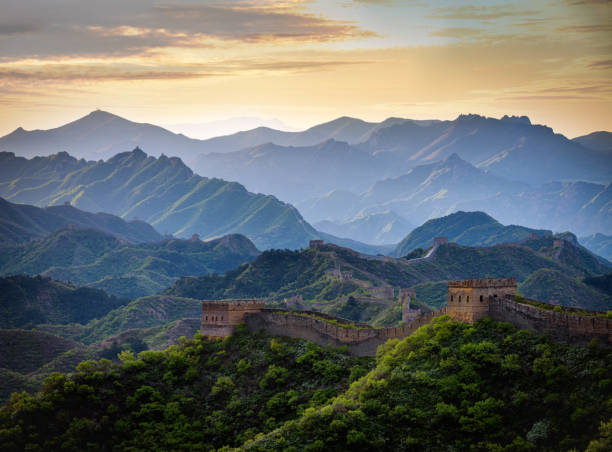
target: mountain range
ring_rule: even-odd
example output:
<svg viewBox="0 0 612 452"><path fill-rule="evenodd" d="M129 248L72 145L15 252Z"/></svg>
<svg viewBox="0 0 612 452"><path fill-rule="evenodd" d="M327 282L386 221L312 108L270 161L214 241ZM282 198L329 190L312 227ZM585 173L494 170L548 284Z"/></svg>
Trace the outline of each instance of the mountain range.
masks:
<svg viewBox="0 0 612 452"><path fill-rule="evenodd" d="M536 272L543 270L551 271L558 281L549 280L550 284L519 286L519 290L527 297L537 294L542 301L591 309L607 309L612 301L609 294L597 287L588 285L583 278L612 272L612 264L602 261L567 237L561 248L556 246L552 235L533 236L519 244L509 243L478 247L453 244L441 245L430 259L415 261L405 259L383 258L363 255L349 249L332 245L295 251L272 250L264 252L250 263L225 273L181 278L164 293L173 296L201 299L211 299L264 297L281 303L299 303L298 309L317 310L361 321L387 324L399 321L400 310L397 303L377 299L373 296L362 302L356 301L357 307L347 313L346 306L348 297L352 296L358 300L374 292L378 286L414 287L418 298L434 309L445 304L447 281L466 278L515 276L519 283L524 283ZM351 278L330 278L328 273L334 269L350 272ZM573 289L564 293L556 289L560 284ZM300 301L292 301L298 294Z"/></svg>
<svg viewBox="0 0 612 452"><path fill-rule="evenodd" d="M369 215L389 211L414 225L459 210L481 210L506 223L519 223L529 227L572 231L582 236L608 232L612 227L609 211L609 183L612 179L612 133L597 132L570 140L547 127L532 124L528 117L489 118L477 115L462 115L451 121L419 121L392 117L377 124L345 116L297 133L260 128L205 140L193 140L151 125L135 123L103 111L96 111L76 121L56 129L28 132L20 129L0 139L0 149L26 156L54 154L67 149L78 158L105 158L140 145L151 155L170 160L163 153L180 157L200 175L238 181L251 191L269 194L295 205L309 222L330 221L338 225ZM246 233L260 248L302 246L316 235L310 227L295 225L302 220L299 215L287 220L291 224L279 225L275 219L270 220L272 230L294 229L296 240L292 243L274 238L271 230L264 232L268 237L259 237L246 225L209 230L208 226L197 232L206 237L232 232ZM82 199L80 205L89 210L102 210L132 218L132 210L161 231L175 233L181 229L177 223L194 224L193 210L166 215L153 207L156 213L129 208L110 210L108 205L91 206L89 199ZM42 204L32 185L20 180L13 188L26 187L30 193L12 199L13 190L0 189L0 195L17 202ZM339 232L341 237L361 241L366 233L348 225L344 231L327 224L325 230ZM368 242L374 244L385 231L377 230ZM16 177L21 174L15 166L9 168ZM560 196L562 203L550 202Z"/></svg>
<svg viewBox="0 0 612 452"><path fill-rule="evenodd" d="M607 259L612 261L612 236L597 233L590 236L582 237L579 238L579 242L584 246L593 252Z"/></svg>
<svg viewBox="0 0 612 452"><path fill-rule="evenodd" d="M404 256L417 248L426 249L431 246L435 237L445 237L451 242L471 246L488 246L511 242L519 242L534 236L543 237L552 237L552 231L546 230L537 230L515 225L504 226L496 220L483 212L467 212L459 211L444 217L429 220L408 234L397 246L392 254L397 257Z"/></svg>
<svg viewBox="0 0 612 452"><path fill-rule="evenodd" d="M607 184L612 178L612 155L601 142L611 141L607 134L598 138L597 143L586 137L570 140L544 126L534 125L525 117L488 118L477 115L462 115L453 121L430 121L392 120L384 121L365 135L335 136L314 145L289 146L273 136L266 136L270 142L259 143L257 135L251 135L252 140L239 143L245 148L210 150L189 163L204 175L216 174L227 179L242 181L250 190L260 190L260 183L267 191L291 202L297 202L296 194L290 192L283 198L267 177L272 172L286 171L292 174L297 173L299 183L310 174L317 174L323 192L328 191L332 169L336 170L336 189L364 188L375 180L399 176L415 166L443 160L454 154L478 168L496 176L534 186L556 180L582 180ZM347 118L341 118L340 122L360 122ZM309 193L300 193L304 201ZM595 145L595 150L584 146ZM361 181L363 173L368 177Z"/></svg>
<svg viewBox="0 0 612 452"><path fill-rule="evenodd" d="M532 124L528 117L507 116L497 119L472 114L462 115L451 121L425 120L420 121L400 118L389 118L379 123L363 121L355 118L343 117L310 128L301 132L286 132L263 127L207 140L195 140L149 124L133 122L107 112L96 110L82 118L55 129L27 131L20 128L0 139L0 150L10 151L22 156L48 155L66 151L79 158L92 159L107 158L138 146L155 156L170 152L191 164L198 155L233 152L252 147L273 143L282 147L305 147L314 146L331 139L344 142L370 154L390 153L394 164L405 162L410 165L440 160L454 153L477 167L490 170L507 178L526 182L568 179L580 179L602 183L609 182L612 175L610 167L610 133L599 132L570 140L547 127Z"/></svg>
<svg viewBox="0 0 612 452"><path fill-rule="evenodd" d="M323 232L339 236L349 237L352 239L377 245L390 244L396 244L404 238L414 227L414 226L402 217L392 211L382 212L357 216L351 220L343 222L336 222L325 220L312 224L319 232Z"/></svg>
<svg viewBox="0 0 612 452"><path fill-rule="evenodd" d="M185 237L198 234L204 238L212 238L231 233L246 234L260 249L273 248L295 248L306 245L310 239L318 237L316 231L304 220L296 209L272 196L250 193L242 185L218 179L207 179L194 174L179 158L162 156L158 158L148 156L137 148L131 152L124 152L104 161L92 161L78 160L65 152L46 157L36 157L29 160L10 153L0 153L0 195L11 202L34 204L39 206L60 205L67 203L86 211L111 213L126 219L142 219L164 233Z"/></svg>
<svg viewBox="0 0 612 452"><path fill-rule="evenodd" d="M504 223L519 224L533 228L561 231L571 230L582 236L612 229L612 184L606 185L582 182L553 182L533 188L526 184L501 178L474 166L454 154L441 161L415 167L404 175L379 181L359 195L346 190L333 190L319 197L296 203L297 207L306 219L316 224L326 220L338 225L351 222L355 218L375 213L390 211L411 223L417 224L458 211L483 211ZM345 236L351 237L352 228L346 228Z"/></svg>
<svg viewBox="0 0 612 452"><path fill-rule="evenodd" d="M131 299L157 293L171 284L179 277L187 275L200 275L213 272L222 273L256 257L260 253L246 237L239 235L229 235L204 242L197 239L166 239L161 241L135 244L122 241L114 236L98 230L70 227L57 230L48 236L17 245L3 247L0 256L0 275L41 275L61 281L69 281L78 285L102 289L114 295Z"/></svg>
<svg viewBox="0 0 612 452"><path fill-rule="evenodd" d="M143 221L136 220L126 221L121 218L111 214L101 213L92 213L80 210L69 204L40 208L35 206L22 204L14 204L0 198L0 245L11 245L26 242L34 238L40 238L68 226L97 229L101 231L115 236L128 242L136 243L161 240L163 237L151 226Z"/></svg>

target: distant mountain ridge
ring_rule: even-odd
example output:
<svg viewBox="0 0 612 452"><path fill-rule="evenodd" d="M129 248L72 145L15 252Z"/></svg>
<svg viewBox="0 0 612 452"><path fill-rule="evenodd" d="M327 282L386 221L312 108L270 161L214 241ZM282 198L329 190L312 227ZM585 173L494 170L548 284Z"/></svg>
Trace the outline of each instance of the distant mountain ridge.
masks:
<svg viewBox="0 0 612 452"><path fill-rule="evenodd" d="M391 169L399 164L415 165L442 159L456 153L463 159L478 167L488 169L509 179L543 183L553 180L584 180L605 183L612 179L609 152L601 152L602 147L608 150L609 132L600 132L570 140L545 126L535 125L525 116L507 116L497 119L473 114L461 115L451 121L427 120L413 120L401 118L389 118L379 123L367 122L356 118L342 117L299 132L286 132L262 127L226 136L202 140L191 139L153 125L133 122L107 112L97 110L75 121L55 129L27 131L20 128L0 139L0 151L9 151L23 156L48 155L66 151L80 158L103 159L138 146L155 156L171 153L182 158L191 166L198 155L233 152L270 143L280 146L307 147L319 144L330 139L346 142L358 149L374 155L390 152ZM200 170L203 162L193 169Z"/></svg>
<svg viewBox="0 0 612 452"><path fill-rule="evenodd" d="M400 176L378 180L359 195L348 191L336 190L319 197L296 204L306 218L316 222L325 219L345 222L352 218L391 210L412 223L419 224L433 217L437 217L450 213L460 202L477 201L502 193L516 194L525 189L525 184L508 180L491 174L468 163L455 153L443 160L416 166Z"/></svg>
<svg viewBox="0 0 612 452"><path fill-rule="evenodd" d="M150 124L133 122L116 115L100 110L95 110L83 117L62 126L47 130L35 130L29 131L19 128L0 139L0 151L9 151L24 157L46 156L63 152L67 152L80 158L95 160L106 159L116 154L138 147L146 149L152 155L158 156L172 149L180 150L180 155L184 157L198 152L199 141L187 137Z"/></svg>
<svg viewBox="0 0 612 452"><path fill-rule="evenodd" d="M45 236L61 228L71 225L80 227L95 228L124 240L135 243L161 240L162 236L151 226L143 221L133 220L128 222L114 215L103 213L90 213L77 209L70 205L61 205L42 208L30 205L14 204L0 198L0 243L4 245L22 243L34 238Z"/></svg>
<svg viewBox="0 0 612 452"><path fill-rule="evenodd" d="M394 174L401 174L402 170L407 170L411 165L395 166L383 156L375 156L351 146L346 142L329 139L311 146L284 146L268 143L229 153L212 153L200 156L191 164L202 175L219 177L229 180L238 180L252 191L272 194L285 201L295 203L327 192L334 189L353 191L363 191L383 175Z"/></svg>
<svg viewBox="0 0 612 452"><path fill-rule="evenodd" d="M318 237L316 231L304 220L296 209L272 196L250 193L240 184L217 179L207 179L194 174L179 158L162 156L158 158L148 156L137 147L134 151L118 154L107 160L95 162L76 159L65 153L28 160L9 153L0 153L0 195L11 202L35 204L40 206L70 203L79 209L110 213L131 219L137 218L145 220L159 231L183 237L198 234L204 238L216 237L230 233L246 234L260 248L298 248L306 245L310 239Z"/></svg>
<svg viewBox="0 0 612 452"><path fill-rule="evenodd" d="M581 235L586 235L604 231L610 231L612 227L612 182L606 185L583 182L554 182L535 188L527 189L519 193L510 194L500 193L485 199L459 201L454 208L458 210L483 210L503 223L515 223L531 227L553 229L558 231L569 230Z"/></svg>
<svg viewBox="0 0 612 452"><path fill-rule="evenodd" d="M598 233L588 236L579 238L579 242L584 246L589 249L593 252L607 259L612 261L612 236Z"/></svg>
<svg viewBox="0 0 612 452"><path fill-rule="evenodd" d="M53 130L26 132L21 129L0 139L0 149L24 155L56 153L55 162L33 159L26 172L16 156L11 162L0 153L0 173L11 173L18 181L7 191L3 188L0 195L15 201L40 205L41 192L76 190L75 185L50 182L65 167L81 170L86 160L67 161L62 150L69 150L79 157L98 158L141 145L151 154L167 160L164 153L179 156L201 175L239 181L251 191L269 194L298 206L308 221L349 222L356 217L391 210L415 224L459 210L482 210L506 223L519 223L530 227L573 231L582 236L598 232L605 233L611 229L609 184L612 178L611 132L597 132L570 140L546 126L532 124L527 116L505 116L499 119L469 113L447 121L393 118L377 123L342 117L300 132L289 132L260 128L205 140L193 140L151 125L135 123L103 111L95 111L83 118ZM184 210L166 215L152 199L135 209L110 210L118 203L103 204L99 196L83 193L78 201L89 210L106 211L128 218L138 215L163 232L177 232L179 223L190 225L186 228L191 233L199 221ZM289 220L293 226L273 224L264 234L269 235L286 227L302 238L299 243L255 237L239 218L232 228L198 233L208 238L230 232L248 233L259 248L303 246L317 235L307 226L299 234L300 214ZM326 194L350 193L359 198L374 187L370 200L363 205L360 199L333 208L334 216L312 213L334 199ZM374 197L391 186L394 179L411 185L397 190L394 196ZM33 169L43 165L49 173L38 185L29 181ZM95 181L88 178L105 170L97 168L80 177L86 186ZM21 191L19 200L10 198L14 191ZM561 197L563 201L552 208L555 197ZM57 204L57 196L48 203ZM326 197L323 204L316 199Z"/></svg>
<svg viewBox="0 0 612 452"><path fill-rule="evenodd" d="M586 148L597 151L605 152L607 153L612 152L612 132L604 131L598 131L582 136L572 139L572 141L576 142Z"/></svg>
<svg viewBox="0 0 612 452"><path fill-rule="evenodd" d="M377 244L396 244L406 236L414 227L414 226L402 217L392 211L378 213L365 215L357 217L350 221L346 222L338 223L326 220L313 224L318 231L346 237L363 242Z"/></svg>
<svg viewBox="0 0 612 452"><path fill-rule="evenodd" d="M570 230L582 235L611 230L612 226L612 184L605 185L583 182L553 182L536 187L505 179L475 167L454 154L441 161L414 167L402 176L380 180L360 195L348 191L336 190L296 204L306 219L314 222L328 220L343 223L364 215L391 210L413 223L417 224L458 211L483 211L501 221L538 229Z"/></svg>
<svg viewBox="0 0 612 452"><path fill-rule="evenodd" d="M414 230L400 242L392 254L398 257L406 255L411 251L418 248L427 249L433 242L434 237L445 237L451 242L469 246L489 246L509 242L519 242L533 235L538 236L552 236L552 231L546 230L537 230L515 225L505 226L483 212L466 212L460 211L447 216L430 220Z"/></svg>

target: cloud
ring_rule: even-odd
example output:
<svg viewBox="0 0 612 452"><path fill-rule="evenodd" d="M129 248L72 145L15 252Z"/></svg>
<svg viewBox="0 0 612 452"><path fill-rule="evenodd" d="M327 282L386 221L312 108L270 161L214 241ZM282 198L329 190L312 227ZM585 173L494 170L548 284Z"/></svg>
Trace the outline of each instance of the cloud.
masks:
<svg viewBox="0 0 612 452"><path fill-rule="evenodd" d="M537 101L540 100L544 101L553 100L593 100L602 99L612 92L612 86L606 83L585 85L576 84L572 85L560 86L531 90L532 91L518 90L499 99L502 100Z"/></svg>
<svg viewBox="0 0 612 452"><path fill-rule="evenodd" d="M567 32L587 33L608 32L612 32L612 25L606 24L595 24L593 25L584 25L564 26L559 28L560 31Z"/></svg>
<svg viewBox="0 0 612 452"><path fill-rule="evenodd" d="M518 9L503 5L495 6L486 6L464 5L466 6L441 8L435 10L431 17L444 19L467 20L488 20L499 19L507 17L530 17L539 14L539 11Z"/></svg>
<svg viewBox="0 0 612 452"><path fill-rule="evenodd" d="M106 81L169 80L181 80L211 77L221 77L250 72L270 72L297 73L326 70L339 66L367 64L367 61L303 60L228 60L212 64L169 66L159 66L153 69L149 65L97 64L52 64L36 65L18 64L0 65L0 78L5 82L11 81L16 83L23 82L28 83L35 81L56 83L78 81L91 81L95 82Z"/></svg>
<svg viewBox="0 0 612 452"><path fill-rule="evenodd" d="M461 27L451 27L447 28L444 28L430 33L429 36L435 37L452 38L464 38L473 37L482 34L483 30L473 28Z"/></svg>
<svg viewBox="0 0 612 452"><path fill-rule="evenodd" d="M590 5L588 6L603 5L608 6L612 5L612 0L570 0L565 2L570 5Z"/></svg>
<svg viewBox="0 0 612 452"><path fill-rule="evenodd" d="M306 11L304 1L269 2L230 1L220 2L208 1L195 4L184 1L167 0L164 4L153 5L147 0L108 0L83 7L82 0L67 0L57 4L42 0L33 0L27 3L16 0L7 0L9 5L3 12L3 18L0 27L0 45L4 58L111 55L136 55L160 48L177 47L205 47L213 45L210 41L220 40L250 43L286 41L332 42L376 36L374 32L363 29L353 22L333 19ZM45 28L34 25L16 25L46 23Z"/></svg>
<svg viewBox="0 0 612 452"><path fill-rule="evenodd" d="M20 34L31 33L40 31L42 27L37 24L2 23L0 23L0 36L5 35L15 35Z"/></svg>
<svg viewBox="0 0 612 452"><path fill-rule="evenodd" d="M420 2L420 0L353 0L353 3L368 4L375 5L392 6L396 6L404 4L409 3L415 4Z"/></svg>
<svg viewBox="0 0 612 452"><path fill-rule="evenodd" d="M599 61L596 61L590 64L589 63L589 67L599 69L612 69L612 60L603 60Z"/></svg>

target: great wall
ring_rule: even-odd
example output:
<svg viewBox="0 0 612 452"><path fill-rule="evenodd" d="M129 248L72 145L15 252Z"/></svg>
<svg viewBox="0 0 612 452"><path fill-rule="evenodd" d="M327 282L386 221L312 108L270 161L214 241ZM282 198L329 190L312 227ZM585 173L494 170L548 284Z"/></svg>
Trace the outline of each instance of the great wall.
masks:
<svg viewBox="0 0 612 452"><path fill-rule="evenodd" d="M411 317L408 323L398 327L375 328L363 323L354 322L317 312L266 309L264 300L206 300L202 302L201 334L213 337L225 337L231 334L237 325L244 323L247 329L254 332L262 329L272 334L303 338L322 345L347 346L353 354L361 356L373 356L380 345L393 338L405 338L434 318L447 314L453 319L470 323L486 317L499 321L509 322L522 329L526 329L574 344L584 344L596 338L601 345L612 346L612 319L599 312L567 309L563 312L539 308L528 303L541 303L534 300L515 300L516 282L514 278L485 278L448 282L447 306L438 310Z"/></svg>
<svg viewBox="0 0 612 452"><path fill-rule="evenodd" d="M254 332L262 329L272 334L306 339L321 345L346 346L353 354L361 356L374 356L379 346L393 338L405 338L436 317L447 315L456 320L469 323L488 317L497 321L509 322L520 328L547 335L554 339L574 344L584 344L594 339L604 346L612 346L612 319L602 312L564 308L517 296L516 278L482 278L448 282L447 300L446 307L428 313L411 306L411 301L416 295L413 289L387 286L369 288L372 302L379 298L393 298L396 291L402 307L402 326L379 328L314 311L271 309L265 307L265 300L253 299L229 300L203 300L200 334L213 337L225 337L231 334L237 325L244 323L247 329ZM405 265L431 259L440 245L448 243L444 237L436 237L433 245L425 257L404 261ZM352 273L335 268L326 272L326 277L343 280L352 278ZM317 240L310 243L311 248L323 247L323 241ZM383 256L367 256L374 259L393 259Z"/></svg>

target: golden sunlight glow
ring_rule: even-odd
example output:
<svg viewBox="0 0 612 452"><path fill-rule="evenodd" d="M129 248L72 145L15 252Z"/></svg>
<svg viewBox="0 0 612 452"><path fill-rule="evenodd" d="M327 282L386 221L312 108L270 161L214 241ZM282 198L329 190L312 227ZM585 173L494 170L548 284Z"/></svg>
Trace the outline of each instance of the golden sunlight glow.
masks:
<svg viewBox="0 0 612 452"><path fill-rule="evenodd" d="M330 6L331 2L313 1L164 2L153 6L141 0L133 1L120 18L100 7L88 13L49 8L40 0L40 9L26 8L11 0L8 19L14 14L14 22L0 22L0 134L5 134L20 126L27 128L55 127L99 107L137 121L161 124L206 121L244 115L278 118L289 124L302 128L343 115L378 121L390 116L451 119L464 112L496 116L507 114L529 115L534 122L543 123L571 137L597 130L612 129L612 39L610 2L495 1L483 6L470 2L346 1ZM109 2L108 10L122 8L121 3Z"/></svg>

